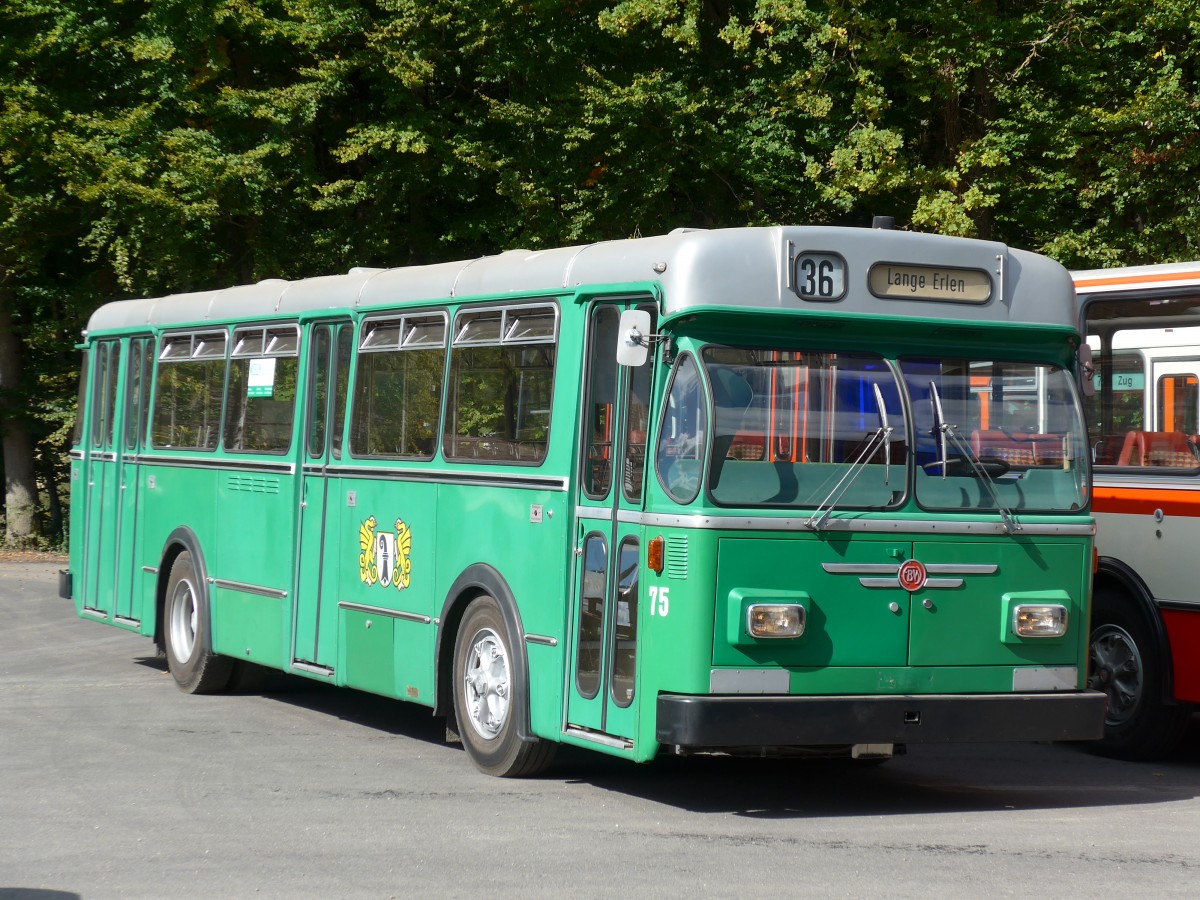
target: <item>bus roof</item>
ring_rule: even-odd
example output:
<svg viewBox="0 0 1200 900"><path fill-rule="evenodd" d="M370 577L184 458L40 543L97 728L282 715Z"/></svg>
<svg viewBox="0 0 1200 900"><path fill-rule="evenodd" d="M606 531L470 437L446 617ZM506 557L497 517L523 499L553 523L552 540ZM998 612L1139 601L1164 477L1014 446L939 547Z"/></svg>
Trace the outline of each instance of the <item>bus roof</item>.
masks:
<svg viewBox="0 0 1200 900"><path fill-rule="evenodd" d="M1078 292L1082 294L1098 292L1148 290L1200 285L1200 262L1175 263L1072 271L1072 276Z"/></svg>
<svg viewBox="0 0 1200 900"><path fill-rule="evenodd" d="M367 309L422 302L435 303L456 299L521 297L609 285L658 284L662 292L663 321L698 309L757 310L800 310L982 321L1074 325L1073 291L1067 270L1046 257L991 242L886 229L793 226L706 230L678 229L662 236L610 241L540 251L510 250L494 256L439 264L385 269L354 269L346 274L287 281L267 280L254 284L154 298L111 302L98 309L89 320L88 332L251 319L287 318L326 309ZM868 288L868 272L875 263L977 270L992 286L986 302L968 303L894 297L881 302ZM802 301L791 286L790 259L805 252L839 256L845 263L847 290L837 302Z"/></svg>

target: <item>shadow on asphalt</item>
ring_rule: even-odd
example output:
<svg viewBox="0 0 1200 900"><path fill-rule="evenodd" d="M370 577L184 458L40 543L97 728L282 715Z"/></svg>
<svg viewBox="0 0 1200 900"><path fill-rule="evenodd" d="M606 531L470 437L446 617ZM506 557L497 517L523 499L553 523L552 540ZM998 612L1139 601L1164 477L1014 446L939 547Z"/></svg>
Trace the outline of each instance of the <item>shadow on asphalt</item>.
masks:
<svg viewBox="0 0 1200 900"><path fill-rule="evenodd" d="M1145 763L1112 760L1086 752L1081 745L1010 744L919 745L883 764L838 760L663 755L650 764L639 764L573 747L561 746L553 766L537 780L566 785L585 785L699 813L725 813L757 818L858 817L1012 810L1088 809L1092 807L1168 803L1200 796L1200 717L1194 718L1179 751L1169 759ZM432 716L426 707L288 676L268 690L242 690L392 735L439 746L446 744L444 720ZM137 660L142 665L164 671L165 661L151 657ZM466 770L472 767L464 752L460 763Z"/></svg>

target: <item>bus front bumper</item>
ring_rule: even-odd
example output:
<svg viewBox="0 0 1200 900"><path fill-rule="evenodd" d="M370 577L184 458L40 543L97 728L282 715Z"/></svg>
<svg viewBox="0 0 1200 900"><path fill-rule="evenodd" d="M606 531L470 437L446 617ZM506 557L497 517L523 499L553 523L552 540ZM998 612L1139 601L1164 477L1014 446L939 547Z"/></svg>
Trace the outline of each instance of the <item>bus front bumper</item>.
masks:
<svg viewBox="0 0 1200 900"><path fill-rule="evenodd" d="M962 695L764 696L730 695L706 696L663 694L658 695L656 736L660 744L684 748L806 747L857 744L905 744L971 742L1092 740L1103 737L1107 695L1094 691L1082 692Z"/></svg>

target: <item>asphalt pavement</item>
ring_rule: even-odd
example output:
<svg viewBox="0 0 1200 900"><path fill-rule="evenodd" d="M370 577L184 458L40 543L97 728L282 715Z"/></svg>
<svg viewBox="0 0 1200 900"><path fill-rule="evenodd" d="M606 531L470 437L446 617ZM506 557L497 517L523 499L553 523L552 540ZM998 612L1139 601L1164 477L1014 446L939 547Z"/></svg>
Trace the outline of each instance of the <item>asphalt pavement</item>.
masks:
<svg viewBox="0 0 1200 900"><path fill-rule="evenodd" d="M717 758L665 759L643 766L580 751L563 751L547 775L524 781L480 775L425 708L302 682L283 692L188 697L176 688L148 639L76 617L70 603L57 597L54 565L4 562L0 572L0 900L98 900L102 898L649 897L1193 897L1200 880L1200 729L1194 727L1179 755L1163 763L1135 764L1103 759L1068 746L993 744L911 748L909 754L881 765Z"/></svg>

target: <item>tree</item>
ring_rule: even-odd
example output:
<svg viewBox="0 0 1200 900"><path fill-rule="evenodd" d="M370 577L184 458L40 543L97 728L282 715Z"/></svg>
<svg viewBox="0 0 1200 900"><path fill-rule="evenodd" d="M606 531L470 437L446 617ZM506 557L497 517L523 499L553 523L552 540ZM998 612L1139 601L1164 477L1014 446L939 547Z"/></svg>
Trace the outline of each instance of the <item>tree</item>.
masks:
<svg viewBox="0 0 1200 900"><path fill-rule="evenodd" d="M299 277L366 265L402 265L667 231L673 227L822 222L865 225L875 213L892 214L903 227L993 239L1047 252L1073 267L1200 257L1197 203L1183 186L1200 182L1199 20L1186 0L1047 3L1042 0L935 0L921 5L888 0L232 0L10 0L0 11L0 424L3 430L9 541L36 535L39 479L50 515L73 403L73 337L102 300L212 288L269 277Z"/></svg>
<svg viewBox="0 0 1200 900"><path fill-rule="evenodd" d="M0 265L0 434L2 441L7 545L24 546L49 536L61 538L57 492L70 422L77 357L72 348L79 323L94 300L101 272L87 261L81 245L88 214L68 191L55 161L55 137L61 107L86 93L75 68L78 31L64 3L10 2L0 8Z"/></svg>

